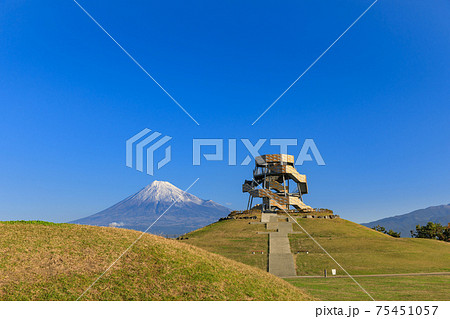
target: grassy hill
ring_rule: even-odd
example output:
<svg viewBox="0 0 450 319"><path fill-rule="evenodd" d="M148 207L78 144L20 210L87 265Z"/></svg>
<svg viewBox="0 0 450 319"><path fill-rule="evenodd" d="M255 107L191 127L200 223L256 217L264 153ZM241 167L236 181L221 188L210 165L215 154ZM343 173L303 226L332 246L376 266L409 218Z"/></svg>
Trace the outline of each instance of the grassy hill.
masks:
<svg viewBox="0 0 450 319"><path fill-rule="evenodd" d="M185 242L223 256L261 269L267 272L268 235L261 235L256 233L261 232L266 232L264 224L253 224L248 220L238 219L220 221L194 231L184 236Z"/></svg>
<svg viewBox="0 0 450 319"><path fill-rule="evenodd" d="M450 244L434 240L410 238L394 238L363 226L343 219L317 219L297 218L299 223L352 275L444 272L450 272ZM250 224L251 221L243 219L233 219L218 222L186 235L188 243L267 271L268 235L256 232L267 232L262 224ZM423 298L433 300L444 300L450 297L444 288L450 284L450 276L418 276L416 277L386 277L360 278L356 279L367 284L366 290L370 291L377 299L392 300L419 300ZM305 233L289 235L291 250L295 257L298 276L322 275L324 270L336 269L339 276L345 274ZM327 300L366 300L367 296L348 278L296 278L287 280L295 285L304 289L314 297ZM336 289L349 292L337 295ZM294 224L294 231L301 231L300 227ZM252 254L252 251L263 251L264 254Z"/></svg>
<svg viewBox="0 0 450 319"><path fill-rule="evenodd" d="M305 219L299 218L298 222L313 237L352 275L434 272L450 272L450 244L441 241L424 239L408 238L395 238L344 219ZM290 234L290 240L292 252L296 253L297 274L302 275L321 275L324 269L337 269L337 274L344 274L328 256L305 234ZM294 224L294 230L300 231L300 227Z"/></svg>
<svg viewBox="0 0 450 319"><path fill-rule="evenodd" d="M137 244L103 276L81 300L311 300L309 296L301 290L276 277L257 269L189 245L179 241L165 239L157 236L145 234ZM56 224L41 222L0 222L0 300L75 300L141 233L129 230L101 227L66 224Z"/></svg>

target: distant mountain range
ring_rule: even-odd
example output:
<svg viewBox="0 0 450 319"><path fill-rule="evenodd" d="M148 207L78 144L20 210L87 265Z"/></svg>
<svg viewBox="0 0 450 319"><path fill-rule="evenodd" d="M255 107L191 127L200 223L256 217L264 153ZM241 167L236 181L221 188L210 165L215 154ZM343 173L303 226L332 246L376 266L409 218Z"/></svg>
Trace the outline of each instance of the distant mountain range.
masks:
<svg viewBox="0 0 450 319"><path fill-rule="evenodd" d="M229 209L210 200L204 200L185 192L168 182L162 181L155 181L135 194L104 210L93 215L70 222L70 223L100 226L105 226L125 228L143 231L147 229L170 205L174 204L151 228L148 232L156 234L183 234L207 225L229 214Z"/></svg>
<svg viewBox="0 0 450 319"><path fill-rule="evenodd" d="M371 228L378 225L385 227L387 230L391 229L397 232L401 232L401 237L410 237L410 231L415 229L416 225L425 225L429 222L439 223L443 225L450 223L450 204L446 204L448 205L432 206L427 208L421 209L405 214L386 218L367 223L361 223L363 225Z"/></svg>

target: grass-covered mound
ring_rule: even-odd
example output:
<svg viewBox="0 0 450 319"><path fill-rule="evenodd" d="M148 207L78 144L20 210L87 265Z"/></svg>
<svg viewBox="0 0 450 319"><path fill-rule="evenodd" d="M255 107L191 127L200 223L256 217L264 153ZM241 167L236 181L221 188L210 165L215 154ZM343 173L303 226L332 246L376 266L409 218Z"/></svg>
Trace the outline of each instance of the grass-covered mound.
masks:
<svg viewBox="0 0 450 319"><path fill-rule="evenodd" d="M182 242L145 234L84 296L81 300L307 300L311 299L302 291L282 280L263 271L186 244ZM0 222L0 300L76 300L85 290L141 233L129 230L91 226L37 222Z"/></svg>
<svg viewBox="0 0 450 319"><path fill-rule="evenodd" d="M298 223L352 275L379 274L414 273L443 272L450 272L450 243L428 239L406 238L395 238L344 219L305 219L299 218ZM305 234L289 234L292 253L296 253L297 274L302 275L322 275L324 269L337 269L337 274L342 275L346 274ZM294 231L301 231L300 227L294 223Z"/></svg>
<svg viewBox="0 0 450 319"><path fill-rule="evenodd" d="M395 238L344 219L321 219L298 218L298 222L309 233L349 272L354 275L438 272L450 272L450 243L435 240L411 238ZM267 271L268 235L263 233L267 231L263 224L255 224L250 220L242 220L236 219L217 222L186 235L188 243ZM338 275L344 275L337 265L304 233L289 235L291 250L295 256L298 275L322 275L325 268L330 273L332 269L337 269ZM300 226L293 224L293 231L301 232Z"/></svg>
<svg viewBox="0 0 450 319"><path fill-rule="evenodd" d="M268 235L258 234L258 232L266 232L265 225L261 224L252 224L253 220L239 219L231 219L217 222L192 232L183 236L185 242L223 256L261 269L267 271L268 255Z"/></svg>
<svg viewBox="0 0 450 319"><path fill-rule="evenodd" d="M450 243L428 239L404 238L394 238L363 226L343 219L319 219L298 218L298 221L351 275L450 272ZM185 242L267 271L268 234L263 224L254 224L252 220L231 219L218 222L188 234ZM448 285L450 281L450 275L440 276L372 277L355 278L376 300L448 300ZM310 295L321 300L369 300L368 296L349 278L331 278L304 278L286 279L291 283L305 290ZM331 275L331 269L336 269L338 275L346 275L305 233L289 235L291 250L295 257L298 275L322 275L325 268ZM293 231L301 231L300 227L294 224ZM263 250L263 254L253 253Z"/></svg>

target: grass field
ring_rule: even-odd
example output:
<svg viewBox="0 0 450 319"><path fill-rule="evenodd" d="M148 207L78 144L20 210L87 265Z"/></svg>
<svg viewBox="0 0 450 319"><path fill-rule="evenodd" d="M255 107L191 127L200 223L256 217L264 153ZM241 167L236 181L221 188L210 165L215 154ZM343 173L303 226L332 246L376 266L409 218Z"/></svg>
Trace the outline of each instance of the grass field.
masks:
<svg viewBox="0 0 450 319"><path fill-rule="evenodd" d="M302 227L350 273L354 275L363 274L419 273L426 272L450 272L450 243L434 240L410 238L395 238L367 228L358 224L342 219L300 219L298 221ZM322 275L324 270L337 269L337 274L342 275L346 274L305 234L289 234L292 253L296 253L297 275ZM294 223L294 230L299 231L300 227Z"/></svg>
<svg viewBox="0 0 450 319"><path fill-rule="evenodd" d="M268 235L260 234L256 232L266 232L265 224L250 224L250 220L236 219L217 222L188 234L186 243L202 248L211 252L219 254L226 257L267 271L268 255ZM252 254L253 251L262 252L264 254L258 253Z"/></svg>
<svg viewBox="0 0 450 319"><path fill-rule="evenodd" d="M298 222L352 275L444 272L450 272L450 244L435 240L408 238L394 238L355 223L342 219L315 219L299 218ZM256 231L266 231L263 224L249 224L249 220L228 220L213 224L198 231L188 234L189 239L185 242L262 269L267 269L267 255L252 255L251 250L263 250L266 254L268 247L268 235L257 235ZM377 299L384 300L449 300L449 276L408 276L406 277L359 277L355 279ZM296 259L297 275L322 275L325 268L330 274L332 269L336 269L339 276L345 274L307 235L303 234L289 234L291 249ZM323 300L367 300L368 296L349 278L298 278L285 280L306 290L310 295ZM301 231L300 227L294 224L294 231Z"/></svg>
<svg viewBox="0 0 450 319"><path fill-rule="evenodd" d="M157 236L145 234L137 244L103 276L81 300L308 300L312 299L301 290L276 277L258 269L233 261L179 241L165 239ZM41 222L0 222L0 300L74 300L142 233L129 230L101 227L66 224L56 224Z"/></svg>
<svg viewBox="0 0 450 319"><path fill-rule="evenodd" d="M409 238L394 238L355 223L342 219L313 219L299 218L298 222L351 274L381 274L404 273L439 272L450 272L450 244L436 240ZM264 224L250 224L248 220L228 220L218 222L188 234L185 242L238 261L266 270L267 266L268 236L256 232L266 232ZM322 275L325 268L330 273L332 269L336 269L339 276L345 274L305 233L289 235L292 252L295 254L298 275ZM252 255L252 251L263 251L264 255L258 254ZM293 231L301 231L298 226L294 223Z"/></svg>
<svg viewBox="0 0 450 319"><path fill-rule="evenodd" d="M401 277L361 277L355 278L372 296L376 301L385 300L393 301L414 300L426 301L429 300L450 300L450 294L449 290L450 284L450 276L403 276ZM371 300L350 278L296 278L286 280L296 286L303 289L310 295L318 299L327 300L346 300L350 301L359 300Z"/></svg>
<svg viewBox="0 0 450 319"><path fill-rule="evenodd" d="M267 273L268 234L256 234L266 231L264 224L251 224L252 220L234 219L215 223L186 235L186 240L171 240L147 234L84 296L82 300L308 300L312 298L326 300L368 300L368 296L349 278L296 278L283 280ZM74 300L142 233L121 229L56 223L36 222L0 222L0 300ZM350 273L356 275L391 273L450 272L450 244L433 240L401 238L394 238L342 219L313 219L299 218L299 223ZM357 281L377 300L449 300L450 276L404 276L400 277L356 277ZM290 234L291 249L295 255L298 273L302 275L323 275L323 269L337 269L338 276L344 274L335 263L305 234ZM301 230L295 225L294 230Z"/></svg>

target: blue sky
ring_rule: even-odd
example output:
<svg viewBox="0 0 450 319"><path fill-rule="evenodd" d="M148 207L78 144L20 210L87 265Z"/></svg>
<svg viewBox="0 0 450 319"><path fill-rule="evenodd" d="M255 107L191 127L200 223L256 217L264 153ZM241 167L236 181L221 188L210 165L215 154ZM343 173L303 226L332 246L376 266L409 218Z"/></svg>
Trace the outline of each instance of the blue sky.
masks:
<svg viewBox="0 0 450 319"><path fill-rule="evenodd" d="M270 1L78 1L102 26L187 109L200 124L196 125L83 12L73 1L29 1L7 0L0 3L0 220L37 219L61 222L83 217L108 207L155 180L167 180L184 190L199 176L200 181L190 190L195 195L240 209L245 207L247 198L241 191L241 182L251 176L252 166L227 166L226 162L206 162L197 167L192 167L192 138L248 138L255 143L260 138L313 138L327 165L322 167L308 161L297 169L308 176L310 194L303 199L313 207L328 207L348 219L361 222L450 202L450 109L449 105L450 5L447 1L380 1L268 112L252 127L252 122L370 5L372 1L288 1L281 3ZM125 141L146 127L172 137L172 161L151 177L125 166ZM261 153L276 153L277 149L266 143ZM238 162L248 155L239 145ZM301 147L292 147L292 154L297 155Z"/></svg>

